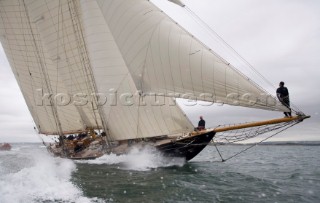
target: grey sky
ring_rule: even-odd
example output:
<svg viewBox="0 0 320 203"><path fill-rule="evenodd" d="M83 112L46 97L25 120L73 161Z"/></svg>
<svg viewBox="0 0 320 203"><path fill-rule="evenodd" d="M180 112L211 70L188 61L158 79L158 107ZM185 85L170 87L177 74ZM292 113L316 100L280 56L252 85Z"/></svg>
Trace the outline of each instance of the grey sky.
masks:
<svg viewBox="0 0 320 203"><path fill-rule="evenodd" d="M185 4L205 22L254 67L275 86L272 87L254 75L243 63L236 59L231 53L222 48L217 50L232 63L255 80L273 94L280 80L284 80L290 92L291 101L304 112L312 116L312 118L280 135L277 139L294 140L320 140L320 106L320 91L316 88L320 87L320 56L320 1L316 0L224 0L184 0ZM32 119L2 49L0 53L0 107L0 127L2 132L0 136L0 142L9 141L35 141L39 140L33 129ZM236 123L254 120L262 120L267 118L283 117L280 112L271 112L224 106L198 107L191 108L183 107L192 121L196 123L200 114L206 119L208 127L226 123ZM173 15L178 22L213 49L220 46L201 26L190 19L187 11L162 0L153 0L157 5Z"/></svg>

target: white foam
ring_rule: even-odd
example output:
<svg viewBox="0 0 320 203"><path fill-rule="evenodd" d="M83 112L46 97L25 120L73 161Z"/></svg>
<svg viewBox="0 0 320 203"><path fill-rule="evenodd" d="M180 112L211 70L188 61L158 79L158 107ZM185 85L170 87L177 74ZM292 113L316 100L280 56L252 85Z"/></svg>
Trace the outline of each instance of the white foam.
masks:
<svg viewBox="0 0 320 203"><path fill-rule="evenodd" d="M22 153L17 154L17 161L7 164L11 167L15 164L19 164L18 169L10 171L0 176L0 203L23 202L39 202L48 201L71 202L81 202L85 203L94 201L97 202L97 199L91 199L84 197L81 190L70 181L72 173L76 170L76 166L72 161L58 158L53 158L43 150L38 148L36 149L31 149L27 150Z"/></svg>
<svg viewBox="0 0 320 203"><path fill-rule="evenodd" d="M113 154L105 155L99 158L94 160L78 161L82 163L95 164L105 164L110 165L121 164L121 168L127 170L145 171L161 167L178 166L183 166L185 163L185 159L181 158L165 157L158 151L154 148L150 147L145 147L142 149L133 148L128 154L118 155Z"/></svg>

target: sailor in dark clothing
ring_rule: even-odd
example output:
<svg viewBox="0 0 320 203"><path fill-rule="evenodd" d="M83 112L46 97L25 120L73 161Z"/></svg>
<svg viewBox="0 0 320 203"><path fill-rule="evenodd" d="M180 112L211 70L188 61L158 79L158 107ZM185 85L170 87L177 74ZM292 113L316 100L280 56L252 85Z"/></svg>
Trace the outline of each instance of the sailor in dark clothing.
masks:
<svg viewBox="0 0 320 203"><path fill-rule="evenodd" d="M284 82L280 82L279 87L276 92L277 94L277 96L279 100L284 106L288 107L290 111L288 112L284 112L286 118L287 117L291 117L291 110L290 106L289 93L287 88L285 87L284 86Z"/></svg>
<svg viewBox="0 0 320 203"><path fill-rule="evenodd" d="M205 128L205 119L204 121L202 116L200 116L200 122L199 120L197 129L200 130L204 130Z"/></svg>

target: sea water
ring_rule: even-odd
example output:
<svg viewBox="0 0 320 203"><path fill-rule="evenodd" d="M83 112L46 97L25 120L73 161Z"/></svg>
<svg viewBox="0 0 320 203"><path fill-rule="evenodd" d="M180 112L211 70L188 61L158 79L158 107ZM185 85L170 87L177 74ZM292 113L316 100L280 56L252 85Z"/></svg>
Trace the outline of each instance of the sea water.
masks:
<svg viewBox="0 0 320 203"><path fill-rule="evenodd" d="M257 146L225 162L221 162L221 159L214 146L209 146L195 158L187 163L182 159L165 158L153 148L148 148L141 151L133 150L130 154L121 156L107 155L95 160L81 161L75 161L52 157L41 144L21 144L13 144L12 151L0 151L0 203L62 202L145 202L231 202L320 202L320 146ZM218 146L219 151L225 159L246 148L248 146Z"/></svg>

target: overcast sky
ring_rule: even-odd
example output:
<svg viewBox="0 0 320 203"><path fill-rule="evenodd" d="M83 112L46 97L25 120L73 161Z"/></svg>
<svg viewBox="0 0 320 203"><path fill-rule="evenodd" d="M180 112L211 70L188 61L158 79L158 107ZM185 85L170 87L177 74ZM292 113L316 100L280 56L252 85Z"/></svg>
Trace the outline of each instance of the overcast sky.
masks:
<svg viewBox="0 0 320 203"><path fill-rule="evenodd" d="M292 103L305 113L311 115L312 118L278 136L275 140L320 140L320 89L320 34L320 0L183 0L187 7L182 8L162 0L153 0L157 5L167 12L182 25L214 50L218 47L218 52L244 72L255 80L271 93L275 95L275 89L280 81L284 80L289 90ZM0 135L0 142L27 141L40 141L33 129L34 124L2 48L0 52ZM283 113L271 112L224 106L203 107L199 106L191 108L182 106L195 125L200 115L204 116L208 127L213 127L220 124L233 123L282 117ZM257 70L272 83L273 87L264 82L261 78L254 76L250 70L228 50L223 48L212 35L200 24L190 18L191 14L188 9L195 13Z"/></svg>

